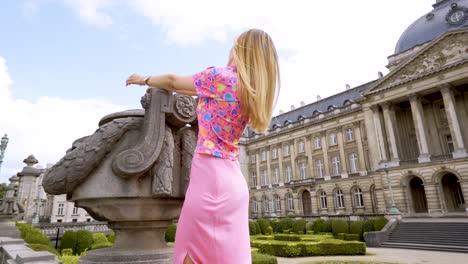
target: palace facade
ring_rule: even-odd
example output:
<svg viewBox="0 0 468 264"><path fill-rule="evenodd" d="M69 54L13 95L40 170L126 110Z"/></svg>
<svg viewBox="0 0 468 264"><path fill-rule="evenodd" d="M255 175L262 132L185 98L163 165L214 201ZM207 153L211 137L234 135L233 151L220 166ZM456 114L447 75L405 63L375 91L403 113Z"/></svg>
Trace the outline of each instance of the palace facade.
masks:
<svg viewBox="0 0 468 264"><path fill-rule="evenodd" d="M261 135L247 130L241 142L241 165L250 189L250 218L293 216L297 217L378 214L389 213L392 206L392 196L396 207L403 217L468 216L466 201L468 194L468 72L468 0L440 0L433 5L433 9L408 27L396 45L395 53L388 58L389 73L365 84L332 96L281 114L273 118L269 130Z"/></svg>

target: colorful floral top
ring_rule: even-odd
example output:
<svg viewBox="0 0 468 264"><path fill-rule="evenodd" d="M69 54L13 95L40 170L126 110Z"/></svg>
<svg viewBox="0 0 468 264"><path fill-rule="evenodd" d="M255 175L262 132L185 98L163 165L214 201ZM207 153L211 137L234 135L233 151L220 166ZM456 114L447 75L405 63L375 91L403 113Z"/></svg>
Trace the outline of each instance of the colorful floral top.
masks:
<svg viewBox="0 0 468 264"><path fill-rule="evenodd" d="M197 113L199 129L197 144L195 152L212 155L218 157L234 160L238 160L239 151L238 146L240 137L244 130L248 121L248 117L243 115L240 108L240 104L238 92L237 74L235 66L229 66L225 67L210 67L192 76L194 87L199 96L197 108Z"/></svg>

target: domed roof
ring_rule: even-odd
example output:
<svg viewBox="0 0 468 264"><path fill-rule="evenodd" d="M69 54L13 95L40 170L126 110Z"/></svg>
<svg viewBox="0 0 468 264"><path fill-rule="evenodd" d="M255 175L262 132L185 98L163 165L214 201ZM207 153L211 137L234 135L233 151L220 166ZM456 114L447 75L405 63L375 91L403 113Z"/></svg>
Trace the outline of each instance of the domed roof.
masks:
<svg viewBox="0 0 468 264"><path fill-rule="evenodd" d="M395 50L395 54L401 53L414 47L425 43L435 39L448 31L459 29L468 26L468 0L437 0L436 4L433 5L434 9L429 13L423 16L410 25L402 35L397 44Z"/></svg>

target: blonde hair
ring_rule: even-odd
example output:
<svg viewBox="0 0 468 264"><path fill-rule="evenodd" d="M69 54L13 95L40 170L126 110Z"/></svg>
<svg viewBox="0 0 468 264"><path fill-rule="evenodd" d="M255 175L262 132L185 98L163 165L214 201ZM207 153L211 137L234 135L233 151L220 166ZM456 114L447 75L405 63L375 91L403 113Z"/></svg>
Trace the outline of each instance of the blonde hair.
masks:
<svg viewBox="0 0 468 264"><path fill-rule="evenodd" d="M231 52L233 62L237 69L238 77L240 88L240 99L242 112L250 117L249 127L257 132L262 133L266 131L270 123L272 116L273 108L280 90L280 76L277 52L271 37L264 31L256 29L251 29L241 34L236 40Z"/></svg>

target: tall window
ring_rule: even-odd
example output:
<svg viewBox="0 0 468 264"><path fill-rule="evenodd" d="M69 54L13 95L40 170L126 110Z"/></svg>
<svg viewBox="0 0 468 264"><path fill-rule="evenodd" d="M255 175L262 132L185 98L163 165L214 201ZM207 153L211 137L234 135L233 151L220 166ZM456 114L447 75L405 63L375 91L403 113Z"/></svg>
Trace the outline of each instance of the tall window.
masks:
<svg viewBox="0 0 468 264"><path fill-rule="evenodd" d="M262 161L266 161L267 157L266 152L264 149L261 153L261 155Z"/></svg>
<svg viewBox="0 0 468 264"><path fill-rule="evenodd" d="M363 194L361 189L360 188L356 188L355 190L354 188L354 199L355 205L357 208L362 207L364 207Z"/></svg>
<svg viewBox="0 0 468 264"><path fill-rule="evenodd" d="M451 135L447 135L446 137L447 145L449 152L449 153L453 153L454 151L454 143Z"/></svg>
<svg viewBox="0 0 468 264"><path fill-rule="evenodd" d="M336 145L337 145L337 137L335 133L331 133L329 137L329 141L331 146Z"/></svg>
<svg viewBox="0 0 468 264"><path fill-rule="evenodd" d="M292 174L291 170L291 166L289 165L287 165L285 169L285 182L290 182L291 180L291 174Z"/></svg>
<svg viewBox="0 0 468 264"><path fill-rule="evenodd" d="M294 210L294 199L292 194L290 193L287 194L287 198L288 210L290 211Z"/></svg>
<svg viewBox="0 0 468 264"><path fill-rule="evenodd" d="M254 197L252 202L253 208L253 212L256 213L258 212L258 206L256 197Z"/></svg>
<svg viewBox="0 0 468 264"><path fill-rule="evenodd" d="M358 155L355 153L353 153L349 155L350 167L350 169L351 173L357 173L358 171Z"/></svg>
<svg viewBox="0 0 468 264"><path fill-rule="evenodd" d="M275 195L275 211L281 211L281 200L279 195Z"/></svg>
<svg viewBox="0 0 468 264"><path fill-rule="evenodd" d="M58 206L58 210L57 215L64 215L64 204L59 204Z"/></svg>
<svg viewBox="0 0 468 264"><path fill-rule="evenodd" d="M274 171L275 184L278 184L280 180L280 176L279 169L280 168L276 167L275 166Z"/></svg>
<svg viewBox="0 0 468 264"><path fill-rule="evenodd" d="M285 146L284 144L283 151L284 156L289 156L290 155L289 146L287 143Z"/></svg>
<svg viewBox="0 0 468 264"><path fill-rule="evenodd" d="M252 154L251 157L251 163L255 163L256 161L256 154Z"/></svg>
<svg viewBox="0 0 468 264"><path fill-rule="evenodd" d="M301 162L300 165L300 171L301 179L306 179L307 177L307 167L305 162Z"/></svg>
<svg viewBox="0 0 468 264"><path fill-rule="evenodd" d="M256 172L252 172L252 180L253 186L258 186L257 175L257 173Z"/></svg>
<svg viewBox="0 0 468 264"><path fill-rule="evenodd" d="M263 185L268 185L269 183L268 178L268 174L266 169L264 170L263 171Z"/></svg>
<svg viewBox="0 0 468 264"><path fill-rule="evenodd" d="M269 199L265 196L263 200L264 202L264 212L270 212L270 203Z"/></svg>
<svg viewBox="0 0 468 264"><path fill-rule="evenodd" d="M272 151L272 158L275 159L278 157L277 152L277 148L273 148Z"/></svg>
<svg viewBox="0 0 468 264"><path fill-rule="evenodd" d="M340 161L338 157L333 157L332 160L332 170L333 176L341 175L340 174Z"/></svg>
<svg viewBox="0 0 468 264"><path fill-rule="evenodd" d="M318 160L316 161L317 171L317 176L319 177L323 177L324 175L324 165L322 160Z"/></svg>
<svg viewBox="0 0 468 264"><path fill-rule="evenodd" d="M305 152L305 144L303 140L300 140L298 146L298 152L301 153Z"/></svg>
<svg viewBox="0 0 468 264"><path fill-rule="evenodd" d="M78 207L74 207L73 210L72 214L75 215L79 214L78 213Z"/></svg>
<svg viewBox="0 0 468 264"><path fill-rule="evenodd" d="M314 148L317 149L321 149L321 138L319 137L315 137L314 140Z"/></svg>
<svg viewBox="0 0 468 264"><path fill-rule="evenodd" d="M344 208L344 197L343 192L341 189L336 191L336 207L339 208Z"/></svg>
<svg viewBox="0 0 468 264"><path fill-rule="evenodd" d="M346 131L346 140L349 142L354 140L353 129L351 128L347 128Z"/></svg>
<svg viewBox="0 0 468 264"><path fill-rule="evenodd" d="M321 209L327 209L327 199L326 192L322 191L320 195L320 201Z"/></svg>

